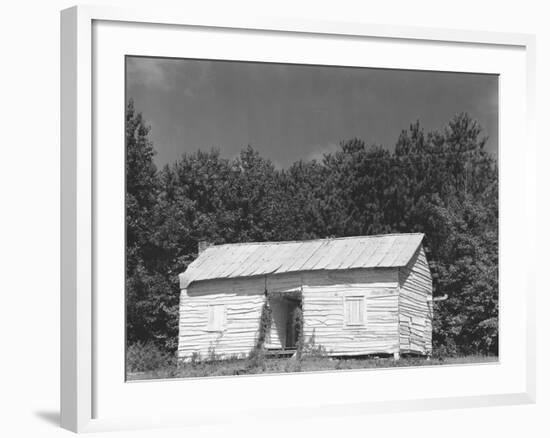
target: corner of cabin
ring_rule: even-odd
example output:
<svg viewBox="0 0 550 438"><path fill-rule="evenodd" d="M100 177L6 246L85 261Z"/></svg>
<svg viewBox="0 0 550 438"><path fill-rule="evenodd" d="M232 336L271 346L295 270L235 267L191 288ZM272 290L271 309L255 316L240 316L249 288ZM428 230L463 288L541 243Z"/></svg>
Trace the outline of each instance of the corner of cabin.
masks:
<svg viewBox="0 0 550 438"><path fill-rule="evenodd" d="M187 270L179 274L178 275L179 285L180 289L184 289L187 288L190 282L189 281L187 278L186 274Z"/></svg>
<svg viewBox="0 0 550 438"><path fill-rule="evenodd" d="M432 349L432 312L430 301L432 294L432 278L428 263L423 246L421 244L414 255L406 266L399 269L399 283L400 287L399 302L399 326L400 348L402 352L411 352L425 354L430 354Z"/></svg>

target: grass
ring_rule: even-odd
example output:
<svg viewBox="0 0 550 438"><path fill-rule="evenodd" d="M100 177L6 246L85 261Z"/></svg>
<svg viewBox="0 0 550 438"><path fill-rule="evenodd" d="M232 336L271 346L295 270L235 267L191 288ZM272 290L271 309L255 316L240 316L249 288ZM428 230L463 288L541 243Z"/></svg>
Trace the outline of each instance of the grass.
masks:
<svg viewBox="0 0 550 438"><path fill-rule="evenodd" d="M224 360L213 359L200 361L196 360L189 363L183 363L177 364L175 360L170 360L154 369L142 370L127 370L127 380L142 380L176 378L190 378L220 376L229 376L259 374L276 374L292 372L309 372L343 370L379 368L408 367L481 363L493 363L499 360L497 356L480 356L476 355L427 359L423 357L407 356L396 361L391 357L332 358L327 356L306 356L299 360L292 358L265 358L258 360L232 358Z"/></svg>

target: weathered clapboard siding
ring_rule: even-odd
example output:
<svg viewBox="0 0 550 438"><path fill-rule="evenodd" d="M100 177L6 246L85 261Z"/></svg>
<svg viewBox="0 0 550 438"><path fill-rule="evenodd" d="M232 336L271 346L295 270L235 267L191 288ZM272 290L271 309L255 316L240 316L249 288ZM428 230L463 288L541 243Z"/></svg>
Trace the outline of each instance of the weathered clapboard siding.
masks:
<svg viewBox="0 0 550 438"><path fill-rule="evenodd" d="M217 355L224 357L236 355L240 356L248 354L253 347L257 335L264 298L265 282L262 277L252 279L241 279L219 280L193 283L188 289L182 289L180 297L180 311L178 356L183 359L189 359L195 353L204 358L213 352ZM208 331L208 306L222 303L225 307L225 326L223 331Z"/></svg>
<svg viewBox="0 0 550 438"><path fill-rule="evenodd" d="M303 286L303 297L304 333L306 342L314 340L315 344L323 346L330 355L350 355L380 353L391 353L398 350L397 330L398 326L398 288L374 288L367 286L343 285L333 286ZM344 318L344 296L365 296L365 301L367 318L365 324L361 326L346 326Z"/></svg>
<svg viewBox="0 0 550 438"><path fill-rule="evenodd" d="M358 270L309 272L303 274L303 297L304 333L306 342L314 340L315 344L323 346L330 355L354 355L378 353L392 353L398 350L397 330L398 326L398 280L397 269L356 269ZM345 296L364 296L367 316L365 325L360 326L345 326L344 300Z"/></svg>
<svg viewBox="0 0 550 438"><path fill-rule="evenodd" d="M369 354L375 352L394 352L397 347L397 296L398 280L397 269L387 268L378 269L353 269L345 271L313 271L290 274L273 275L267 278L267 290L271 293L301 290L303 299L302 305L304 322L304 332L307 342L313 335L316 345L321 345L331 354L337 355L356 354ZM344 303L342 298L347 295L362 295L366 296L367 323L364 327L344 327ZM273 320L270 333L269 347L285 346L285 327L287 315L283 304L272 306Z"/></svg>
<svg viewBox="0 0 550 438"><path fill-rule="evenodd" d="M400 294L399 299L399 335L400 347L402 351L416 352L424 354L432 353L432 333L431 312L428 304L432 296L432 280L427 260L423 248L419 247L417 251L407 266L399 269Z"/></svg>
<svg viewBox="0 0 550 438"><path fill-rule="evenodd" d="M379 287L399 287L397 269L393 268L372 268L370 269L352 269L341 271L334 270L332 271L311 271L302 273L302 284L310 287L331 285L335 286L342 285L350 285L360 287L370 287L374 288Z"/></svg>
<svg viewBox="0 0 550 438"><path fill-rule="evenodd" d="M220 356L247 355L253 347L258 333L265 288L269 292L272 312L272 322L268 343L269 347L279 348L285 345L286 324L288 315L284 301L276 298L279 293L283 297L287 291L301 291L303 299L304 331L307 342L314 334L315 344L324 346L328 352L336 355L357 354L367 354L375 352L392 352L396 350L398 274L396 269L385 268L381 269L357 269L346 271L317 271L239 279L214 280L194 283L181 292L178 354L181 359L190 358L195 352L204 357L213 352ZM362 327L344 327L344 300L345 295L366 296L367 324ZM226 308L226 326L223 332L208 332L208 305L224 304Z"/></svg>

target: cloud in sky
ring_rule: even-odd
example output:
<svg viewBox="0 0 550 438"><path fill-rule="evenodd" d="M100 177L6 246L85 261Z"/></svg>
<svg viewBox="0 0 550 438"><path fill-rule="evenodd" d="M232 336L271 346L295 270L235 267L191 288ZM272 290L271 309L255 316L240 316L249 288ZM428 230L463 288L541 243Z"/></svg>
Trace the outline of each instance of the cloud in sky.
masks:
<svg viewBox="0 0 550 438"><path fill-rule="evenodd" d="M126 70L127 85L130 89L140 87L147 88L151 88L159 90L169 90L172 84L168 80L165 63L156 58L145 58L127 57Z"/></svg>
<svg viewBox="0 0 550 438"><path fill-rule="evenodd" d="M177 64L172 59L161 58L127 57L127 87L134 90L141 87L152 91L168 93L178 90L176 94L182 94L188 97L194 97L198 94L204 95L212 93L212 85L214 81L209 62L186 61L182 60Z"/></svg>

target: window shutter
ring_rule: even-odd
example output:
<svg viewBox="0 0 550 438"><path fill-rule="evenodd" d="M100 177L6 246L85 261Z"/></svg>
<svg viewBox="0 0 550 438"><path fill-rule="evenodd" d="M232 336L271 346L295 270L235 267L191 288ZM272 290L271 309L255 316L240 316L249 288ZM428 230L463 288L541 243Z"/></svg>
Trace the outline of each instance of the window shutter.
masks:
<svg viewBox="0 0 550 438"><path fill-rule="evenodd" d="M224 329L225 321L225 306L217 304L215 305L208 305L208 318L207 329L211 331L221 331Z"/></svg>
<svg viewBox="0 0 550 438"><path fill-rule="evenodd" d="M365 305L363 296L351 296L349 297L345 297L344 304L344 316L346 325L365 325Z"/></svg>
<svg viewBox="0 0 550 438"><path fill-rule="evenodd" d="M214 325L215 317L215 313L214 311L215 307L213 306L208 306L208 323L207 325L208 329L213 329Z"/></svg>

